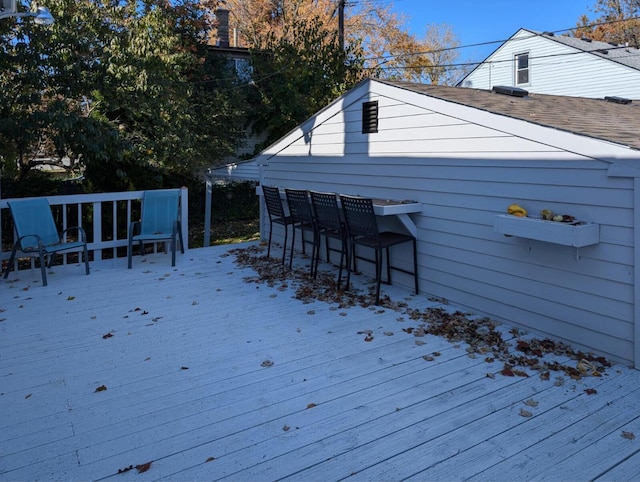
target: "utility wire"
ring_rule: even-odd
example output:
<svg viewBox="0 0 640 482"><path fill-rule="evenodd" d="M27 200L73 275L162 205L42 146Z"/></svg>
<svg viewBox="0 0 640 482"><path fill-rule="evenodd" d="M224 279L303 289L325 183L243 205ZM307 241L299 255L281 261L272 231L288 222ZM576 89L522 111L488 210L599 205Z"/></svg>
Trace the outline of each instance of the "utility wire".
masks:
<svg viewBox="0 0 640 482"><path fill-rule="evenodd" d="M449 51L494 44L503 44L510 39L504 39L502 40L496 40L464 45L460 46L446 47L424 51L409 53L398 55L391 55L375 57L365 58L364 61L383 60L388 61L398 57L405 57L423 55ZM640 20L640 17L632 17L627 19L594 23L583 26L556 30L552 31L542 32L553 34L588 28L636 20ZM511 39L513 41L526 40L539 36L541 34L534 33L528 36L524 36L517 39ZM478 64L483 62L473 62L472 64Z"/></svg>

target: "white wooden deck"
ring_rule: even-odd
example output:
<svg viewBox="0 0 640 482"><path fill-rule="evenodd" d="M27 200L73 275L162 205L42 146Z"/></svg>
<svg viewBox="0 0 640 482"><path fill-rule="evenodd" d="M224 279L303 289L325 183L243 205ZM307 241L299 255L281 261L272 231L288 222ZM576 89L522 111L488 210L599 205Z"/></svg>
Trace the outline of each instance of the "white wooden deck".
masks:
<svg viewBox="0 0 640 482"><path fill-rule="evenodd" d="M40 286L38 270L14 273L0 287L0 479L5 480L283 480L459 480L632 480L640 477L640 373L623 366L610 366L602 377L541 379L533 370L530 377L501 375L503 364L470 357L465 345L430 335L418 338L407 330L419 323L394 310L362 307L339 308L325 302L304 303L292 297L294 287L246 282L254 270L239 267L227 253L231 246L190 250L171 269L169 255L135 256L132 270L126 270L126 260L94 262L88 278L77 265L54 268L46 288ZM408 299L409 306L422 309L436 304L421 296ZM407 294L393 287L382 289L400 301ZM135 467L153 462L142 474ZM368 329L374 339L365 342Z"/></svg>

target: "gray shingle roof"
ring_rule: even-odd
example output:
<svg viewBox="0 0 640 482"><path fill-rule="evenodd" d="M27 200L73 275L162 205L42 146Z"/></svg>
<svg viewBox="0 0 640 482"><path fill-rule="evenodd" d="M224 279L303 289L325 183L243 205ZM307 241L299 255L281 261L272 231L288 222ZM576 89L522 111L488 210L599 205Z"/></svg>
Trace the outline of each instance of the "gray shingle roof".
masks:
<svg viewBox="0 0 640 482"><path fill-rule="evenodd" d="M620 104L597 99L539 94L531 94L522 98L505 95L486 90L381 80L380 82L436 98L498 114L573 133L617 143L640 150L640 100L636 100L629 104Z"/></svg>
<svg viewBox="0 0 640 482"><path fill-rule="evenodd" d="M548 39L582 51L590 53L601 58L613 61L635 69L640 70L640 50L632 47L605 42L584 40L580 38L571 37L563 35L557 36L545 33L541 33L527 30Z"/></svg>

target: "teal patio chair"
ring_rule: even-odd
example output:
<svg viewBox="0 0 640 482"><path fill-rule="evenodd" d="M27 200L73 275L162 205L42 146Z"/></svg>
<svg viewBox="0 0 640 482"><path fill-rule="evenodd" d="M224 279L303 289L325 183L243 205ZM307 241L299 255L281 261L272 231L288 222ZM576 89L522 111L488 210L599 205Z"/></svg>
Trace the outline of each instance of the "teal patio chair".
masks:
<svg viewBox="0 0 640 482"><path fill-rule="evenodd" d="M132 268L132 251L134 242L138 242L141 254L144 241L153 242L170 240L172 249L172 266L175 266L176 252L176 240L179 240L181 252L185 253L179 216L180 190L158 190L156 191L145 191L143 195L141 220L130 223L128 241L128 269Z"/></svg>
<svg viewBox="0 0 640 482"><path fill-rule="evenodd" d="M59 233L55 224L49 203L46 198L35 198L12 201L8 203L13 218L17 239L14 245L4 277L6 279L13 268L16 253L19 248L24 254L39 255L43 286L47 286L47 278L46 269L50 268L55 254L62 251L82 251L84 259L86 274L90 273L87 249L86 233L82 227L70 227ZM64 242L66 232L77 230L77 241ZM48 256L48 263L45 263L45 256Z"/></svg>

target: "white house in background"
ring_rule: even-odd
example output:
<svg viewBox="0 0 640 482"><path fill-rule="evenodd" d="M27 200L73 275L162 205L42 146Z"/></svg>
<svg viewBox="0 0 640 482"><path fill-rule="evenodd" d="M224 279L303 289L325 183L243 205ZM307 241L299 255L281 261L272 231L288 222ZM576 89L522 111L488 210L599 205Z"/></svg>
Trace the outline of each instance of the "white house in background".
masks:
<svg viewBox="0 0 640 482"><path fill-rule="evenodd" d="M533 94L521 97L475 89L365 80L258 155L262 184L401 200L410 199L423 203L423 212L411 215L417 227L420 285L422 293L446 299L473 312L518 325L540 335L566 340L576 346L640 367L640 106L638 102L622 104L603 100ZM577 226L536 219L505 216L508 205L519 202L534 218L544 209L573 216L584 224ZM412 289L412 279L397 272L393 283ZM399 248L391 254L397 261L409 263L412 256ZM267 236L268 226L263 213L262 234Z"/></svg>
<svg viewBox="0 0 640 482"><path fill-rule="evenodd" d="M513 86L522 88L533 93L594 98L602 98L610 96L632 99L640 99L640 50L627 46L564 36L557 36L551 33L541 33L526 29L520 29L509 39L459 82L458 86L489 90L496 86Z"/></svg>

